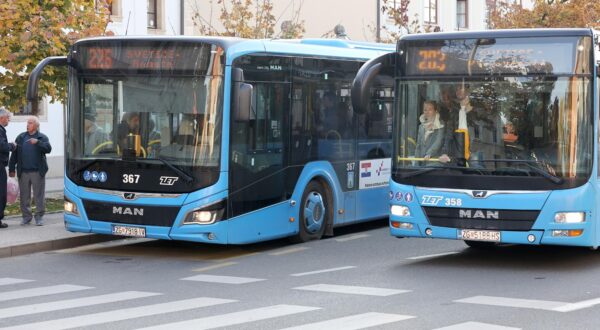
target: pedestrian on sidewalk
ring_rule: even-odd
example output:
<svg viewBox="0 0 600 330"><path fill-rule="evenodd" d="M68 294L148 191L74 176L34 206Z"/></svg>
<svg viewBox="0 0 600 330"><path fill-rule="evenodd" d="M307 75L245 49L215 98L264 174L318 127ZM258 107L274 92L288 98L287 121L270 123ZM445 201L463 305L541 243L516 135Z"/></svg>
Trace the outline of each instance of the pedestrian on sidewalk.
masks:
<svg viewBox="0 0 600 330"><path fill-rule="evenodd" d="M14 143L9 143L7 137L5 128L11 120L12 113L7 110L3 107L0 107L0 166L1 164L0 173L0 228L6 228L7 224L2 222L7 201L7 184L6 167L8 164L10 152L15 150L16 147Z"/></svg>
<svg viewBox="0 0 600 330"><path fill-rule="evenodd" d="M9 177L15 177L15 166L19 182L20 196L20 207L22 214L22 225L26 225L30 223L33 217L31 210L31 193L33 188L33 196L36 206L35 219L36 225L43 226L43 218L45 211L45 176L48 171L48 167L46 158L46 154L51 152L51 147L48 137L39 131L40 123L38 117L32 116L27 119L27 131L18 135L15 141L16 148L11 155L9 165Z"/></svg>

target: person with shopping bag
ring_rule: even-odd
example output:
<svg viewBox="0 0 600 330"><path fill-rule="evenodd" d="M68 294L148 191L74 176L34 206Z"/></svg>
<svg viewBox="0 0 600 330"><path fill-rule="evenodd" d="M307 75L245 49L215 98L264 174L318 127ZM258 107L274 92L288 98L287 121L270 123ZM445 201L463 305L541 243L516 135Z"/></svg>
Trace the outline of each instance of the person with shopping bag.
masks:
<svg viewBox="0 0 600 330"><path fill-rule="evenodd" d="M5 169L8 164L9 160L9 153L15 150L16 147L14 143L9 143L7 137L5 128L10 121L12 114L5 107L0 107L0 163L2 166L2 170L0 170L0 228L6 228L7 224L2 221L4 217L4 213L7 201L7 178Z"/></svg>
<svg viewBox="0 0 600 330"><path fill-rule="evenodd" d="M48 137L39 131L40 124L37 117L32 116L27 119L27 131L18 135L15 141L16 148L11 155L9 165L9 176L14 177L16 171L19 183L20 195L20 206L23 218L20 225L26 225L30 223L33 218L31 210L31 193L33 188L33 195L36 207L35 218L36 225L43 226L43 217L45 213L45 176L48 170L46 155L51 152L51 146Z"/></svg>

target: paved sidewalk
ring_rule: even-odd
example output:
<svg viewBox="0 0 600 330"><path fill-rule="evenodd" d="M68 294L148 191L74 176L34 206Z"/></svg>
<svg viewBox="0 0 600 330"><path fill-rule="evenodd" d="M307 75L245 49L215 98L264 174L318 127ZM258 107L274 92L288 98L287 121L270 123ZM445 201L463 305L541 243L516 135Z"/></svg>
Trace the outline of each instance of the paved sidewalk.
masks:
<svg viewBox="0 0 600 330"><path fill-rule="evenodd" d="M111 240L119 238L114 236L68 232L64 227L63 212L47 214L44 216L45 226L37 226L34 224L20 226L21 216L8 216L2 221L8 224L8 228L0 229L0 258L53 250L68 248ZM46 197L61 198L63 195L64 184L62 178L48 178L46 184Z"/></svg>

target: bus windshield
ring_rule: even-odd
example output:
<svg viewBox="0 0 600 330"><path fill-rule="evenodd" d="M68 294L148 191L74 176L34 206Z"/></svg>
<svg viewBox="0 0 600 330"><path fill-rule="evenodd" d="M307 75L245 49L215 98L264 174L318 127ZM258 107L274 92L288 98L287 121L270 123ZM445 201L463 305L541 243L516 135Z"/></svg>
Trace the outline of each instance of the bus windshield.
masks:
<svg viewBox="0 0 600 330"><path fill-rule="evenodd" d="M583 77L507 77L491 81L487 80L471 80L466 82L462 79L438 81L407 81L400 84L399 120L397 133L400 138L396 146L395 165L395 177L400 182L410 177L412 172L425 168L434 168L429 172L454 176L503 176L536 177L543 176L568 179L589 177L592 166L593 142L590 79ZM525 182L523 187L514 186L509 188L514 189L528 187ZM464 167L460 170L449 170L453 167ZM419 185L427 186L427 181L423 180ZM563 180L555 180L558 184Z"/></svg>
<svg viewBox="0 0 600 330"><path fill-rule="evenodd" d="M82 148L76 149L74 157L81 158L134 158L139 161L155 162L159 158L165 158L173 161L176 165L191 166L219 166L220 136L219 124L221 113L219 90L222 83L221 77L170 77L150 76L148 77L110 77L83 79L84 121L84 129L72 137L81 142Z"/></svg>
<svg viewBox="0 0 600 330"><path fill-rule="evenodd" d="M212 184L217 181L220 164L223 106L223 50L217 46L205 43L189 43L165 41L138 41L106 39L83 43L73 50L72 67L70 71L70 97L67 140L67 175L78 184L95 188L158 192L189 192ZM137 182L129 177L141 177L142 171L147 179Z"/></svg>

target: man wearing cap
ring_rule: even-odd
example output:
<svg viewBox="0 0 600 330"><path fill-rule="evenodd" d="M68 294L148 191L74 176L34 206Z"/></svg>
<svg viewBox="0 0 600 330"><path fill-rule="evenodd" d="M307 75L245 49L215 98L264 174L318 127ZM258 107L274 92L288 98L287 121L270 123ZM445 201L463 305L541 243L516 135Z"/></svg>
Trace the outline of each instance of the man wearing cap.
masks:
<svg viewBox="0 0 600 330"><path fill-rule="evenodd" d="M0 164L2 165L0 169L0 228L6 228L8 224L1 222L4 217L4 211L6 206L7 198L7 180L5 167L8 165L9 157L9 152L14 151L16 147L14 143L9 143L7 138L5 126L6 127L10 121L12 113L11 113L3 107L0 107Z"/></svg>
<svg viewBox="0 0 600 330"><path fill-rule="evenodd" d="M48 170L46 154L51 152L51 147L48 137L39 131L40 122L36 116L30 116L27 121L27 131L18 135L15 141L17 146L15 151L11 155L9 165L9 173L10 177L14 177L16 168L19 184L20 192L20 206L23 218L21 224L26 225L30 223L33 217L31 210L31 194L32 188L36 207L35 220L38 226L43 225L43 217L45 213L45 176Z"/></svg>

